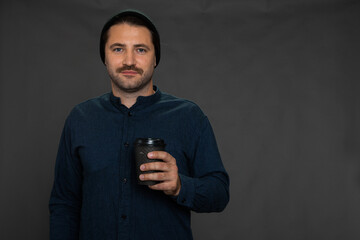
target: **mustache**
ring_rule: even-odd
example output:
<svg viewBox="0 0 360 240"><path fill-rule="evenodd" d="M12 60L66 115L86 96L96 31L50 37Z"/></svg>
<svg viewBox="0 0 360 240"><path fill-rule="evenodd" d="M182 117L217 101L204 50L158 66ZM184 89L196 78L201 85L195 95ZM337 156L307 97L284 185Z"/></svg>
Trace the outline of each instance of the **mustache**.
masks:
<svg viewBox="0 0 360 240"><path fill-rule="evenodd" d="M124 65L124 66L117 69L116 72L118 73L122 73L120 72L128 70L135 71L140 74L144 73L142 72L144 71L140 68L135 67L135 65Z"/></svg>

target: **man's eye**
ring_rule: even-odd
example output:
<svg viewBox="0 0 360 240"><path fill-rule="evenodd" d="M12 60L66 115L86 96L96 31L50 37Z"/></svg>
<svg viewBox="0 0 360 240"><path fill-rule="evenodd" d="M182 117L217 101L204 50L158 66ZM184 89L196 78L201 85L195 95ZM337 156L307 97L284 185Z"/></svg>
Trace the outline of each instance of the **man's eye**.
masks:
<svg viewBox="0 0 360 240"><path fill-rule="evenodd" d="M114 48L113 51L116 52L122 52L124 50L121 48Z"/></svg>
<svg viewBox="0 0 360 240"><path fill-rule="evenodd" d="M141 54L142 54L146 53L146 49L140 48L136 50L138 51L137 52Z"/></svg>

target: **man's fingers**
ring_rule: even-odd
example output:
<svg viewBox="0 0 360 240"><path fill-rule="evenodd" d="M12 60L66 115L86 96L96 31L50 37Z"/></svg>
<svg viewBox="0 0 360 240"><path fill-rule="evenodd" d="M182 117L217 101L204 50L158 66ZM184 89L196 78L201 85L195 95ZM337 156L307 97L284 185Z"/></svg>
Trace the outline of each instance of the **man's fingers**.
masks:
<svg viewBox="0 0 360 240"><path fill-rule="evenodd" d="M144 181L148 180L163 181L172 181L177 179L178 177L177 173L175 172L157 172L153 173L144 173L140 174L139 178Z"/></svg>
<svg viewBox="0 0 360 240"><path fill-rule="evenodd" d="M160 159L164 161L165 162L173 162L175 159L168 153L164 151L154 151L149 153L148 152L147 157L150 159Z"/></svg>
<svg viewBox="0 0 360 240"><path fill-rule="evenodd" d="M158 161L160 162L154 162L143 164L140 166L140 170L143 171L157 170L158 171L168 171L169 169L169 168L168 164Z"/></svg>
<svg viewBox="0 0 360 240"><path fill-rule="evenodd" d="M168 176L169 175L164 172L158 172L154 173L148 173L142 174L139 176L140 180L144 181L148 180L161 181L165 181L170 180Z"/></svg>
<svg viewBox="0 0 360 240"><path fill-rule="evenodd" d="M164 193L168 195L172 195L176 196L178 195L180 190L180 186L177 186L176 184L169 182L162 182L157 184L149 186L148 187L153 190L157 190L164 191Z"/></svg>

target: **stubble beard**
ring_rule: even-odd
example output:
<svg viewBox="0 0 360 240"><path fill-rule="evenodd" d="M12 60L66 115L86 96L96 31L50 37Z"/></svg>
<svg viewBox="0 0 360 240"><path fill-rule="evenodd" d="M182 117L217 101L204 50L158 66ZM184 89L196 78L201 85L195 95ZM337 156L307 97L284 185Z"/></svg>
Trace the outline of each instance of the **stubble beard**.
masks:
<svg viewBox="0 0 360 240"><path fill-rule="evenodd" d="M140 91L149 85L152 79L153 72L144 72L142 69L136 68L133 66L125 66L120 68L116 69L115 73L109 71L109 75L112 82L114 86L120 90L120 91L128 93L134 93ZM137 74L136 76L122 76L118 75L124 70L132 70L138 72L138 74L142 77L138 78Z"/></svg>

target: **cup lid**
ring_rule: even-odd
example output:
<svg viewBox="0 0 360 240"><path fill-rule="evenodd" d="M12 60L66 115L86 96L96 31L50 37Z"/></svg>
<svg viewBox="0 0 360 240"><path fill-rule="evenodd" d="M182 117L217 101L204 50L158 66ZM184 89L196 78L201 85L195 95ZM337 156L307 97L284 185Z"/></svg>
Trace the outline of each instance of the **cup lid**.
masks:
<svg viewBox="0 0 360 240"><path fill-rule="evenodd" d="M165 145L165 143L163 139L157 138L138 138L135 140L135 144L144 145Z"/></svg>

